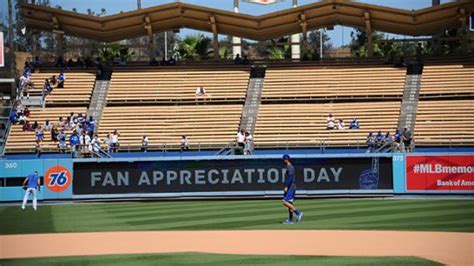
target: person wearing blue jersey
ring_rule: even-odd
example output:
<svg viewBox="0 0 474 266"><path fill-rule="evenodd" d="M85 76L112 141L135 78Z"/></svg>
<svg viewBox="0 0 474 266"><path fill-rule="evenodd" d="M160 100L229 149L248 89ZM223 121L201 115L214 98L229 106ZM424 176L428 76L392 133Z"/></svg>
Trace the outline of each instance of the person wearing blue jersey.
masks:
<svg viewBox="0 0 474 266"><path fill-rule="evenodd" d="M29 194L32 194L32 202L33 208L36 212L37 208L37 195L36 197L37 189L39 192L40 184L40 179L37 171L35 171L35 172L27 176L23 183L23 187L26 188L25 194L23 200L21 208L23 210L25 210Z"/></svg>
<svg viewBox="0 0 474 266"><path fill-rule="evenodd" d="M294 224L293 215L295 213L297 222L301 222L302 217L304 213L295 208L294 203L296 193L296 189L295 170L290 160L291 160L289 155L287 154L283 155L283 156L283 161L286 166L285 180L285 184L283 200L283 204L288 210L288 215L289 215L288 219L283 222L285 224Z"/></svg>
<svg viewBox="0 0 474 266"><path fill-rule="evenodd" d="M76 153L78 149L77 147L80 143L80 138L76 131L75 132L74 130L69 139L71 149L72 157L74 158L76 157Z"/></svg>

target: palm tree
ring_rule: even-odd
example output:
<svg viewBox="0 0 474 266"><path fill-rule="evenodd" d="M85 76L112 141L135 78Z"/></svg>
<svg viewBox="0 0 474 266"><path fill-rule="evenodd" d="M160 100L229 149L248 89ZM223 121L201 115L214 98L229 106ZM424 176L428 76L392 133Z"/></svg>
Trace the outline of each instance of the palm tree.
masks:
<svg viewBox="0 0 474 266"><path fill-rule="evenodd" d="M196 60L208 58L209 54L211 40L209 38L205 37L201 34L197 35L190 35L186 36L184 40L179 41L179 48L178 50L181 56L186 59Z"/></svg>
<svg viewBox="0 0 474 266"><path fill-rule="evenodd" d="M77 8L72 8L72 11L77 13Z"/></svg>

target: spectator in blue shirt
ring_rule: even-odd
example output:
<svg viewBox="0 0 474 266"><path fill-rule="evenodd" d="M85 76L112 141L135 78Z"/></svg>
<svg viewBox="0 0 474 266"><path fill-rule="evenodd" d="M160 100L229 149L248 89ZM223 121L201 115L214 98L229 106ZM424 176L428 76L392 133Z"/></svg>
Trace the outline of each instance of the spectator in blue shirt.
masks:
<svg viewBox="0 0 474 266"><path fill-rule="evenodd" d="M353 119L350 124L350 127L348 128L353 129L359 129L359 120L358 122L357 118L353 118Z"/></svg>
<svg viewBox="0 0 474 266"><path fill-rule="evenodd" d="M77 150L77 145L81 144L80 143L80 138L76 131L72 131L74 132L72 133L69 140L71 148L72 156L75 157Z"/></svg>
<svg viewBox="0 0 474 266"><path fill-rule="evenodd" d="M95 121L91 115L89 118L89 120L87 124L87 130L90 137L93 138L94 134L95 126Z"/></svg>
<svg viewBox="0 0 474 266"><path fill-rule="evenodd" d="M62 130L58 133L57 137L58 141L58 146L60 153L65 153L67 148L66 137L65 131L63 130Z"/></svg>
<svg viewBox="0 0 474 266"><path fill-rule="evenodd" d="M381 147L383 143L384 136L382 135L381 131L378 131L378 133L375 138L375 142L376 146L377 149Z"/></svg>
<svg viewBox="0 0 474 266"><path fill-rule="evenodd" d="M58 86L56 87L60 88L64 88L64 84L66 79L65 75L63 71L61 71L58 77Z"/></svg>
<svg viewBox="0 0 474 266"><path fill-rule="evenodd" d="M11 112L11 113L9 117L10 122L13 124L19 123L18 122L18 116L16 111L15 111Z"/></svg>
<svg viewBox="0 0 474 266"><path fill-rule="evenodd" d="M385 147L390 149L392 144L392 138L390 134L390 132L387 132L383 140L384 147Z"/></svg>
<svg viewBox="0 0 474 266"><path fill-rule="evenodd" d="M401 135L399 129L396 129L393 139L393 150L396 151L400 151L401 143Z"/></svg>

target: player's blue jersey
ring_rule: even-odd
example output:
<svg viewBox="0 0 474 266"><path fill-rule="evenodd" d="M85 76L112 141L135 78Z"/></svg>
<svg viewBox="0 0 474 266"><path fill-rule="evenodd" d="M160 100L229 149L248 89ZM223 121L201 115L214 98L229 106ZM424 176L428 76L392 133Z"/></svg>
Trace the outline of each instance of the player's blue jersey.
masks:
<svg viewBox="0 0 474 266"><path fill-rule="evenodd" d="M296 189L295 178L295 170L293 166L293 165L289 164L291 165L287 165L286 170L285 182L285 186L289 189Z"/></svg>
<svg viewBox="0 0 474 266"><path fill-rule="evenodd" d="M31 174L27 176L28 180L28 188L36 188L38 186L38 182L39 176L33 173L34 174Z"/></svg>

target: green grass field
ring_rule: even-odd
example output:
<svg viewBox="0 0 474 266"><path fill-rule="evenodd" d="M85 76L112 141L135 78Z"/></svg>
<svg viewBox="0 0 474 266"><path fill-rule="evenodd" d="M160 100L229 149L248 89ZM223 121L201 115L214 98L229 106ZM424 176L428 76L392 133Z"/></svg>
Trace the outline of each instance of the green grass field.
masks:
<svg viewBox="0 0 474 266"><path fill-rule="evenodd" d="M299 265L380 265L384 264L389 265L422 265L443 265L438 263L415 257L335 257L313 256L255 256L227 255L200 253L172 253L168 254L145 255L144 254L130 255L99 256L79 257L53 258L32 259L10 260L0 260L0 265L5 266L12 266L16 265L27 266L38 266L61 265L76 266L89 265L109 265L114 266L137 265L189 265L191 261L193 265L223 265L227 266L238 265L270 265L274 266Z"/></svg>
<svg viewBox="0 0 474 266"><path fill-rule="evenodd" d="M21 211L19 206L0 207L0 234L105 231L164 230L214 230L231 229L235 230L262 229L317 229L384 230L441 231L474 232L474 200L405 200L385 199L343 200L313 199L311 200L297 200L296 205L305 212L302 224L282 225L281 221L286 218L287 212L278 200L243 200L221 201L182 201L176 202L158 201L127 203L105 203L40 206L36 213L29 205L26 211Z"/></svg>

